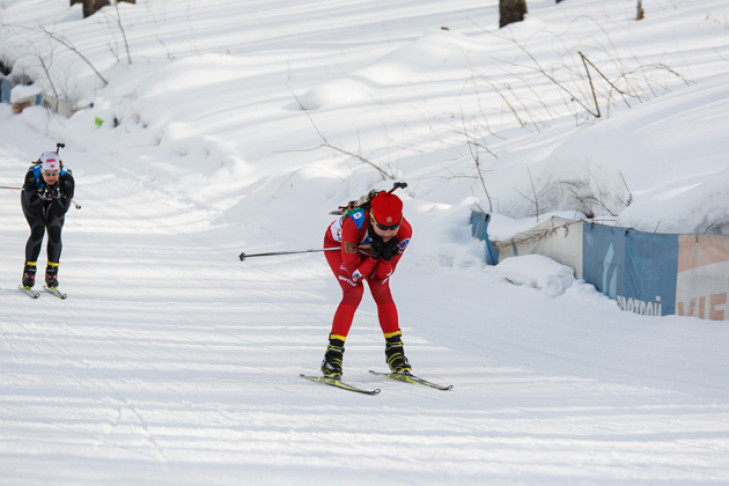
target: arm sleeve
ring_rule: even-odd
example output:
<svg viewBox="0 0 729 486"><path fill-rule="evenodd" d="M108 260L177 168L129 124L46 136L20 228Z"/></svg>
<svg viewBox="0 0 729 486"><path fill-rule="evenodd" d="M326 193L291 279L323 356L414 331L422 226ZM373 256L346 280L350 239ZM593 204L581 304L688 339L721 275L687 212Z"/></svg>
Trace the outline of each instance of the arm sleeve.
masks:
<svg viewBox="0 0 729 486"><path fill-rule="evenodd" d="M69 201L73 199L75 190L75 181L72 175L68 172L61 178L62 190L62 194L65 198L69 200Z"/></svg>
<svg viewBox="0 0 729 486"><path fill-rule="evenodd" d="M60 199L53 201L63 208L64 213L68 211L71 205L71 202L74 196L75 186L75 181L73 177L70 173L65 173L59 181L60 188L60 192L62 196Z"/></svg>
<svg viewBox="0 0 729 486"><path fill-rule="evenodd" d="M43 204L43 201L37 193L37 188L35 178L32 171L28 171L25 178L21 193L21 203L24 210L33 213L37 212Z"/></svg>
<svg viewBox="0 0 729 486"><path fill-rule="evenodd" d="M23 184L22 189L23 192L27 192L36 193L37 187L35 177L32 170L28 170L26 173Z"/></svg>
<svg viewBox="0 0 729 486"><path fill-rule="evenodd" d="M393 270L393 266L392 263L384 260L380 260L377 265L376 269L375 274L376 279L380 280L384 280L389 277Z"/></svg>
<svg viewBox="0 0 729 486"><path fill-rule="evenodd" d="M362 238L362 231L353 220L346 217L342 224L341 239L342 265L347 276L352 276L356 269L364 276L369 275L377 264L377 260L371 257L367 257L359 252L359 244Z"/></svg>

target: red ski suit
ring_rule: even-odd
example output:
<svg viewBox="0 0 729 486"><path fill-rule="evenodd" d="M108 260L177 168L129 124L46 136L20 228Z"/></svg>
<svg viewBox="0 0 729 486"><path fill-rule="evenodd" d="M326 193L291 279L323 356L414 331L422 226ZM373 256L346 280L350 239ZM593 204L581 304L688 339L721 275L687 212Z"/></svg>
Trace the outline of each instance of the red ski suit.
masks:
<svg viewBox="0 0 729 486"><path fill-rule="evenodd" d="M349 331L356 311L362 299L364 288L362 281L366 279L377 308L379 322L385 336L399 331L398 316L396 307L391 295L389 284L389 277L395 269L412 236L412 228L408 221L403 218L396 235L399 251L390 261L372 258L370 251L371 240L368 232L369 210L357 209L334 221L327 229L324 240L324 248L341 247L341 251L328 251L324 254L343 291L342 299L335 313L332 326L332 334L346 337ZM356 279L354 275L357 270L364 278Z"/></svg>

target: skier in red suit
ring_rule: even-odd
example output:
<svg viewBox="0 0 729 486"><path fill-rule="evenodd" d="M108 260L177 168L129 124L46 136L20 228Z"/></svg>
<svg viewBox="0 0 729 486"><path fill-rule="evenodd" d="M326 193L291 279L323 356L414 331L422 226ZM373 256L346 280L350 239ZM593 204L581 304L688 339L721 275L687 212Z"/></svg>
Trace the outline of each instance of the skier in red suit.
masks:
<svg viewBox="0 0 729 486"><path fill-rule="evenodd" d="M340 247L342 251L326 251L326 258L343 292L342 299L335 313L327 349L321 368L323 375L341 379L344 344L364 292L363 282L366 281L376 304L380 326L384 335L386 360L393 373L407 373L411 371L411 367L404 353L401 331L399 327L397 309L390 291L389 280L412 237L412 227L402 215L403 203L397 196L387 192L380 192L372 200L369 208L355 208L331 223L326 232L324 242L324 248Z"/></svg>

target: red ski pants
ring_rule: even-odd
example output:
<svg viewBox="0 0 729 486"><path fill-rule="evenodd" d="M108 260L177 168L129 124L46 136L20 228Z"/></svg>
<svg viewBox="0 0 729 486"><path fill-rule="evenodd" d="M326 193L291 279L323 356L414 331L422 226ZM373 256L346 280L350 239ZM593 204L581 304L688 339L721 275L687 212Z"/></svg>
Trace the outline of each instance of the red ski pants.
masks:
<svg viewBox="0 0 729 486"><path fill-rule="evenodd" d="M364 289L363 280L367 280L368 286L376 304L380 327L385 335L397 332L399 329L397 309L392 297L389 285L389 279L382 283L378 279L366 277L355 283L351 281L351 276L342 267L342 256L341 251L326 251L325 255L328 263L343 292L342 299L335 313L332 326L332 334L346 337L351 327L355 313L363 297Z"/></svg>

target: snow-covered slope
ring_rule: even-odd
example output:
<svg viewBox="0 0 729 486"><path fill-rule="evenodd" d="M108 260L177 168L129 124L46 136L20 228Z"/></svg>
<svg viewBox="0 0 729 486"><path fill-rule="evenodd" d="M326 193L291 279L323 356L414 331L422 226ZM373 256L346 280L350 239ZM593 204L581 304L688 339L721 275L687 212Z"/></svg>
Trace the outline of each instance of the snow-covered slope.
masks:
<svg viewBox="0 0 729 486"><path fill-rule="evenodd" d="M77 106L95 104L66 119L32 107L19 116L0 104L0 185L18 186L31 159L64 140L63 158L76 176L78 209L68 213L59 279L69 298L63 302L45 294L35 302L17 291L28 230L14 189L0 190L0 484L457 484L540 485L729 484L729 328L720 323L675 317L651 318L631 315L551 262L535 257L487 268L482 262L483 245L470 238L469 209L494 205L493 232L500 237L537 222L533 193L540 196L540 213L576 214L583 209L572 195L600 197L595 215L647 230L726 232L725 126L729 9L722 1L644 1L646 20L634 22L635 1L530 1L527 21L497 31L497 8L478 1L359 1L179 2L140 0L81 19L81 7L61 0L0 0L0 53L5 63L31 75L47 93L50 87L39 60L44 60L56 88ZM372 300L366 295L346 344L345 379L383 392L373 398L302 381L297 375L317 372L340 291L320 253L238 260L238 253L319 248L331 209L374 188L391 187L383 172L410 184L401 194L415 237L392 280L407 352L417 374L455 387L450 393L379 379L366 371L384 368L383 342ZM586 112L591 98L579 50L626 93L625 99L593 73L604 115L597 121ZM48 32L70 41L108 81L107 85L77 54L50 40Z"/></svg>

